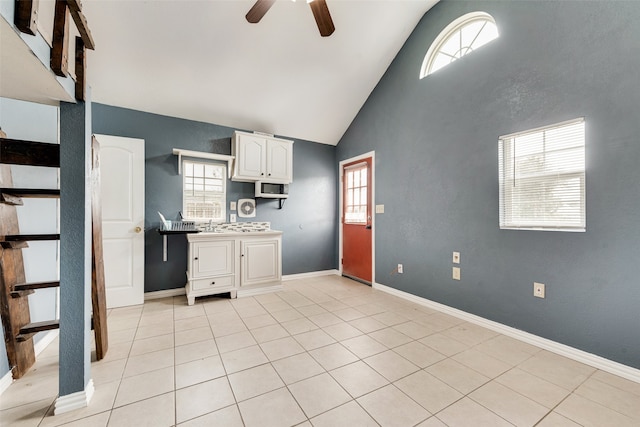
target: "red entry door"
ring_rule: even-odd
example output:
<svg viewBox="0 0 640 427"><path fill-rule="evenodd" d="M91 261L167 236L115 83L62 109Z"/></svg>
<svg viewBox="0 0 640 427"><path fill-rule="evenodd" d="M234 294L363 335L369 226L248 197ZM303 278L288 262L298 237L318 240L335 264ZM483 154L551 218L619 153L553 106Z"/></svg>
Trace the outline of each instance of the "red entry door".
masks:
<svg viewBox="0 0 640 427"><path fill-rule="evenodd" d="M351 277L368 283L372 283L372 190L371 186L372 178L372 158L370 157L345 164L342 169L343 201L342 223L343 231L343 250L342 269L343 275Z"/></svg>

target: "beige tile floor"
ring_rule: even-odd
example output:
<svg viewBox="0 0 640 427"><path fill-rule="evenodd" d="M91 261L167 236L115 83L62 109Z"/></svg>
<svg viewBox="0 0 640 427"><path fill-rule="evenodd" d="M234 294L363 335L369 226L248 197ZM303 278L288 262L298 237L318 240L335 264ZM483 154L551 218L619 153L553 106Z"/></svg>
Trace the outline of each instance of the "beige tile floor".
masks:
<svg viewBox="0 0 640 427"><path fill-rule="evenodd" d="M39 357L35 368L0 396L0 425L5 426L261 426L432 426L640 426L640 385L433 310L400 299L337 276L286 282L284 291L234 300L219 298L198 299L194 306L187 306L185 296L151 301L139 306L111 310L108 315L110 346L107 358L91 365L96 392L88 408L53 417L52 413L58 387L57 342L52 343Z"/></svg>

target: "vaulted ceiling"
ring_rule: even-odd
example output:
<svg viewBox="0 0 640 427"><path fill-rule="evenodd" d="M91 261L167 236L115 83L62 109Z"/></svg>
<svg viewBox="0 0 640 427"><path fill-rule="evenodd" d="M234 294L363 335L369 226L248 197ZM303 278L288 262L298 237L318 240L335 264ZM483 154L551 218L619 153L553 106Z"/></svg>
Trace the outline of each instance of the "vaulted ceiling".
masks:
<svg viewBox="0 0 640 427"><path fill-rule="evenodd" d="M96 50L88 52L88 81L92 89L92 100L96 102L249 130L253 130L334 145L338 142L421 17L438 0L326 0L336 29L330 37L321 37L307 1L278 0L258 24L249 24L244 17L255 0L143 0L100 1L92 0L83 2L83 8L96 43Z"/></svg>

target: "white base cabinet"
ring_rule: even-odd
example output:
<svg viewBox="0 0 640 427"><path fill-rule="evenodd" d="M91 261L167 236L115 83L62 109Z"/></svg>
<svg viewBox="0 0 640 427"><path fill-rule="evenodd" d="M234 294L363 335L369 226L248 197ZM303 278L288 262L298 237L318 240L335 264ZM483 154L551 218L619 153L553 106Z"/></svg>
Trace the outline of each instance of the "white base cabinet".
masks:
<svg viewBox="0 0 640 427"><path fill-rule="evenodd" d="M236 233L208 233L188 234L188 265L186 291L188 304L193 305L196 297L225 293L229 292L232 298L239 296L257 294L281 289L281 232L275 231L268 232Z"/></svg>
<svg viewBox="0 0 640 427"><path fill-rule="evenodd" d="M281 238L268 238L245 240L241 241L241 273L240 288L245 289L259 285L280 282L281 278L280 246Z"/></svg>

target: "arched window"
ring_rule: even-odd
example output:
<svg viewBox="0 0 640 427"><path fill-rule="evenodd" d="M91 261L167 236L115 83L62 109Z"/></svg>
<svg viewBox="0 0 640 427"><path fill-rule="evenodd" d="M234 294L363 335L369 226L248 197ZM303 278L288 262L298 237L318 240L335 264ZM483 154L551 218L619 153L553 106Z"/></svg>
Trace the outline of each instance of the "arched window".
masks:
<svg viewBox="0 0 640 427"><path fill-rule="evenodd" d="M498 37L498 29L492 16L484 12L473 12L462 16L451 23L443 30L431 45L426 55L421 68L420 75L421 79L434 72L442 68L450 63L495 39Z"/></svg>

